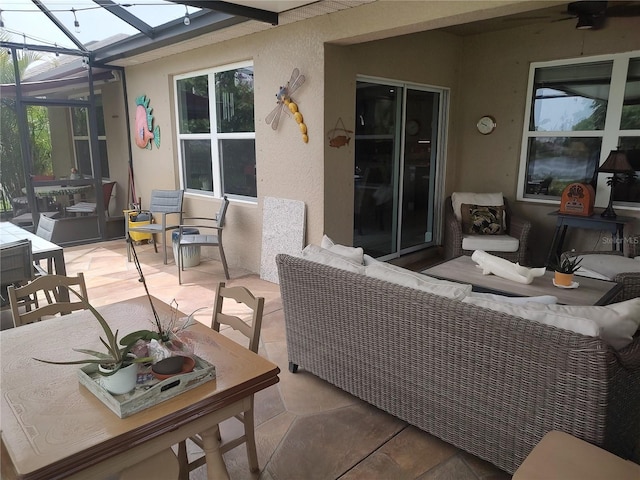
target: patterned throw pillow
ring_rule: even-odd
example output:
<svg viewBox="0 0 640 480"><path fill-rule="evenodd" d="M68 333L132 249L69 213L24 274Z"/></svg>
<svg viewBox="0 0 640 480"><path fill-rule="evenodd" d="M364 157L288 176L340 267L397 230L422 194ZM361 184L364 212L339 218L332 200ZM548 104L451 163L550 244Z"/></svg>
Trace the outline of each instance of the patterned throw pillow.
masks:
<svg viewBox="0 0 640 480"><path fill-rule="evenodd" d="M463 233L468 234L495 235L499 235L504 233L502 225L503 225L504 206L489 206L466 204L461 204L462 227Z"/></svg>

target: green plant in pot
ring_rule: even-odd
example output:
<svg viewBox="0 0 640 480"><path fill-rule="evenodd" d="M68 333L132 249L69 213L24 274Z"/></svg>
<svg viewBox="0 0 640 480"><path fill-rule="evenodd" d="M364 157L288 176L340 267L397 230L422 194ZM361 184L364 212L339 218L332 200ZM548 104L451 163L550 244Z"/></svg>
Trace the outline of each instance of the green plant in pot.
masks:
<svg viewBox="0 0 640 480"><path fill-rule="evenodd" d="M77 296L91 312L101 325L105 336L99 339L106 349L106 353L88 349L73 349L78 352L89 355L93 358L70 361L56 361L33 358L38 361L51 364L65 365L74 364L98 364L98 372L106 378L102 382L104 387L112 393L117 394L125 393L135 388L137 373L137 363L149 363L152 359L148 357L142 357L138 358L131 354L131 350L138 339L126 342L118 341L118 330L114 333L106 320L85 298L73 289L67 288L70 292Z"/></svg>
<svg viewBox="0 0 640 480"><path fill-rule="evenodd" d="M561 257L557 257L553 267L555 271L554 280L556 285L568 287L573 284L573 278L575 271L579 268L582 258L575 256L568 256L566 255Z"/></svg>

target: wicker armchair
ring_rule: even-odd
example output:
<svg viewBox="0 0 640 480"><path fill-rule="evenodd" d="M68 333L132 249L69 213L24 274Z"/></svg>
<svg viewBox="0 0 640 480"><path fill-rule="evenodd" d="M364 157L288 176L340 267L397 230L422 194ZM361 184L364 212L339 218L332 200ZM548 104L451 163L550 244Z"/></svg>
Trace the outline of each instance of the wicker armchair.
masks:
<svg viewBox="0 0 640 480"><path fill-rule="evenodd" d="M507 234L519 240L519 248L516 252L488 251L488 253L501 257L513 262L517 262L523 265L528 265L528 240L532 222L512 215L506 198L504 198L504 210L506 214L507 230ZM461 222L456 217L454 213L451 197L447 197L445 201L445 254L448 259L464 255L471 255L474 250L465 250L462 245L463 241L463 235Z"/></svg>
<svg viewBox="0 0 640 480"><path fill-rule="evenodd" d="M617 302L626 300L640 296L640 272L620 272L613 277L612 280L623 285L623 290L611 301ZM627 256L632 258L640 256L640 233L626 238L628 250L627 251ZM562 254L563 258L576 256L593 254L604 255L616 255L620 256L624 253L617 251L567 251Z"/></svg>

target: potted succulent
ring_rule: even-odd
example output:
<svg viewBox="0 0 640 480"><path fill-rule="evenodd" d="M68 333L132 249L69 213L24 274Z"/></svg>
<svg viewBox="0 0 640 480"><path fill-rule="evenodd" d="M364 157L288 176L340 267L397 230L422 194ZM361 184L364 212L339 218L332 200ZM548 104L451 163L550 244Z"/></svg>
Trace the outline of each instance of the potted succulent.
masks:
<svg viewBox="0 0 640 480"><path fill-rule="evenodd" d="M137 340L130 339L128 342L118 341L118 330L114 333L102 315L81 295L69 287L68 290L77 296L92 313L101 325L105 338L100 337L100 341L106 347L106 353L87 349L73 349L76 351L93 357L80 360L70 361L54 361L35 358L35 360L52 364L97 364L99 373L103 376L102 383L107 390L114 394L126 393L135 388L137 375L137 367L139 363L147 363L151 361L150 357L136 357L130 352Z"/></svg>
<svg viewBox="0 0 640 480"><path fill-rule="evenodd" d="M573 279L574 273L579 267L582 260L580 257L576 256L571 257L566 255L561 258L557 257L554 267L555 272L554 279L555 284L560 286L569 287L573 285Z"/></svg>

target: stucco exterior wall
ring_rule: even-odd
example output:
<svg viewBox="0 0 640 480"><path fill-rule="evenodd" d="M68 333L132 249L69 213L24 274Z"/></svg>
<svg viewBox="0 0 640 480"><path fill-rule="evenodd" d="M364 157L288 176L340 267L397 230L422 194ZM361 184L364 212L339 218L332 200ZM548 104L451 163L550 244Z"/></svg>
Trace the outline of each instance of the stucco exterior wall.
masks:
<svg viewBox="0 0 640 480"><path fill-rule="evenodd" d="M254 62L258 202L231 202L225 234L225 249L230 266L259 272L262 224L262 200L265 196L301 200L307 207L306 242L318 242L324 232L347 244L353 236L353 143L340 149L329 148L327 134L341 117L348 130L354 126L355 82L358 74L432 85L450 89L445 195L455 190L501 190L511 199L515 199L529 62L640 48L639 34L633 30L634 19L610 19L608 28L597 32L578 32L566 22L546 23L465 37L441 31L426 31L458 23L545 6L540 2L380 2L280 26L274 29L148 61L126 69L130 120L133 125L136 97L144 93L150 98L154 119L163 133L160 149L145 150L134 147L133 158L137 192L145 201L153 188L180 188L173 93L173 75L249 60ZM306 76L306 83L294 95L309 131L309 144L304 144L293 118L283 118L276 132L263 120L275 105L276 90L287 81L295 66ZM518 203L513 208L532 219L540 242L533 242L541 253L545 248L553 222L547 215L551 207ZM185 209L189 214L211 214L217 210L220 201L202 195L186 194ZM485 113L497 116L498 128L491 136L481 137L474 128L477 118Z"/></svg>
<svg viewBox="0 0 640 480"><path fill-rule="evenodd" d="M456 119L458 127L455 133L458 147L456 180L452 191L501 191L512 201L514 210L534 223L532 245L534 260L539 264L543 264L553 236L555 220L549 213L558 209L558 205L544 205L527 202L515 202L518 175L530 62L568 59L636 50L640 50L640 29L636 18L609 18L606 28L596 31L576 30L571 22L549 22L466 37L464 41ZM570 229L564 245L579 249L593 249L600 232ZM494 115L498 126L491 135L483 136L477 132L475 125L479 117L486 114ZM640 218L640 212L616 207L618 214ZM604 197L597 197L597 204L607 206L609 190L604 188ZM638 226L629 226L638 230Z"/></svg>

